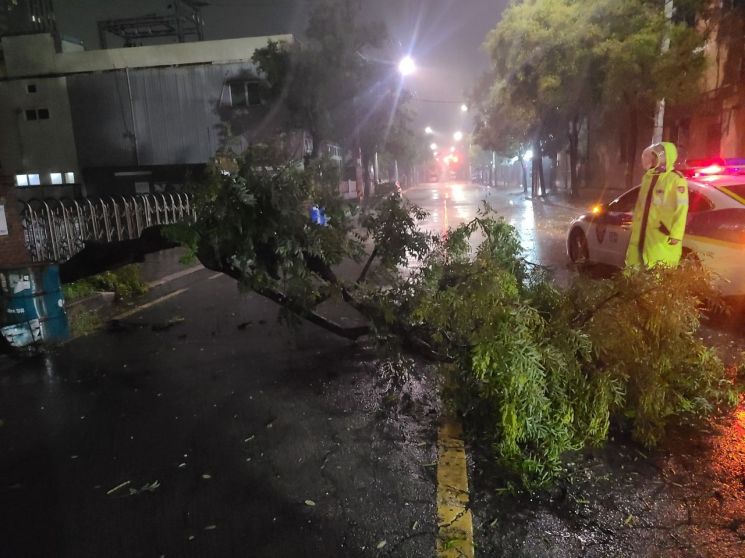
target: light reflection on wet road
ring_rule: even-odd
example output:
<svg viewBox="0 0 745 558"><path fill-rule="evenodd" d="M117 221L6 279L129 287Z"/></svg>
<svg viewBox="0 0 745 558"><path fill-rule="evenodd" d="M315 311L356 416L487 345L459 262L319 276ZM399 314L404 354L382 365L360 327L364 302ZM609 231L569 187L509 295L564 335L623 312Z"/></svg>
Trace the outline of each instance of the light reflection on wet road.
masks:
<svg viewBox="0 0 745 558"><path fill-rule="evenodd" d="M572 274L565 248L566 231L569 223L581 211L562 206L526 199L522 192L490 188L475 184L446 182L422 184L405 191L405 197L415 204L428 211L429 215L422 224L422 228L433 233L444 234L448 229L473 220L485 201L500 216L517 229L520 235L526 258L530 261L551 267L560 281L566 282ZM477 246L481 239L477 234L472 239L472 247Z"/></svg>

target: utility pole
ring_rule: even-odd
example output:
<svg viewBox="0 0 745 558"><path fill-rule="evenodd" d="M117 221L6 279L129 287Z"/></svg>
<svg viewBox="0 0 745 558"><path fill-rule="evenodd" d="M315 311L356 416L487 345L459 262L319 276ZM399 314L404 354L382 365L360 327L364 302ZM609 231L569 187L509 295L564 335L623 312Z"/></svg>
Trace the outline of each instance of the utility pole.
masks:
<svg viewBox="0 0 745 558"><path fill-rule="evenodd" d="M665 99L663 98L658 101L657 105L652 142L654 144L662 141L666 103ZM666 28L661 49L662 54L667 53L670 47L670 39L669 26L671 22L674 11L674 0L666 0L664 8L666 23Z"/></svg>

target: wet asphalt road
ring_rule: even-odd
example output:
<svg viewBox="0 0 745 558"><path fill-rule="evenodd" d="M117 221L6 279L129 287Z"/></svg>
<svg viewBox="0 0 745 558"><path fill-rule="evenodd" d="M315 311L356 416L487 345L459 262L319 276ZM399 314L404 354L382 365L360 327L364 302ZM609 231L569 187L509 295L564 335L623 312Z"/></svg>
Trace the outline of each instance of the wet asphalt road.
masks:
<svg viewBox="0 0 745 558"><path fill-rule="evenodd" d="M119 323L116 328L74 341L41 357L4 364L0 374L0 447L0 555L4 557L233 557L430 556L435 543L434 472L437 407L434 387L426 376L410 378L402 393L389 391L392 379L381 375L369 352L306 324L294 335L277 322L277 307L257 297L239 294L233 280L204 271L189 277L188 291Z"/></svg>
<svg viewBox="0 0 745 558"><path fill-rule="evenodd" d="M0 363L0 557L233 557L432 556L435 543L435 439L439 412L434 375L425 369L404 380L383 372L368 347L348 343L306 323L296 334L277 323L277 306L257 297L239 294L233 281L204 270L171 285L189 290L102 331L35 358ZM745 414L739 413L704 431L684 432L654 456L646 456L620 436L603 450L585 452L571 461L569 482L544 495L506 495L499 474L479 450L471 446L469 457L477 557L683 556L745 556ZM431 212L423 227L437 233L473 218L483 200L518 228L529 259L552 267L562 282L577 273L567 262L564 249L565 226L578 210L526 199L518 192L493 191L480 186L447 183L421 186L407 190L406 197Z"/></svg>

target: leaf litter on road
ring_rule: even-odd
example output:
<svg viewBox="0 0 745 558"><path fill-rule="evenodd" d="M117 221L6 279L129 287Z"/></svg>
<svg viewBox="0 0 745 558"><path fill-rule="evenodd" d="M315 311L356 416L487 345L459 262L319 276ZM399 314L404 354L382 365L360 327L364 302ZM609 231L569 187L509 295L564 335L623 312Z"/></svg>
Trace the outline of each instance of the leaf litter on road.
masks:
<svg viewBox="0 0 745 558"><path fill-rule="evenodd" d="M115 486L106 492L107 495L111 495L115 493L125 487L129 485L131 483L130 479Z"/></svg>

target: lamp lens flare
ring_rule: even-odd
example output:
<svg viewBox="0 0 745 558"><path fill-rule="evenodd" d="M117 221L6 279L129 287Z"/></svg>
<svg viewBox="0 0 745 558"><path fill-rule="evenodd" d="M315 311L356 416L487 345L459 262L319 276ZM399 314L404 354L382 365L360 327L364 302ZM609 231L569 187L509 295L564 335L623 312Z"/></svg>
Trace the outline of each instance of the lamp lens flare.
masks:
<svg viewBox="0 0 745 558"><path fill-rule="evenodd" d="M434 151L437 150L437 146L438 147L436 143L431 143L430 145L430 149Z"/></svg>
<svg viewBox="0 0 745 558"><path fill-rule="evenodd" d="M432 133L433 135L433 129L429 126L428 125L425 129L425 134L431 135Z"/></svg>
<svg viewBox="0 0 745 558"><path fill-rule="evenodd" d="M414 61L410 56L405 56L407 57L402 58L398 66L399 73L403 76L407 76L413 74L416 70L416 65Z"/></svg>
<svg viewBox="0 0 745 558"><path fill-rule="evenodd" d="M453 137L455 141L461 141L463 138L463 133L460 131L458 131L454 133Z"/></svg>

